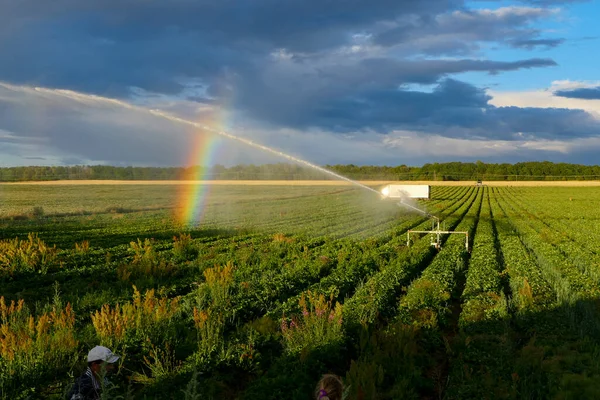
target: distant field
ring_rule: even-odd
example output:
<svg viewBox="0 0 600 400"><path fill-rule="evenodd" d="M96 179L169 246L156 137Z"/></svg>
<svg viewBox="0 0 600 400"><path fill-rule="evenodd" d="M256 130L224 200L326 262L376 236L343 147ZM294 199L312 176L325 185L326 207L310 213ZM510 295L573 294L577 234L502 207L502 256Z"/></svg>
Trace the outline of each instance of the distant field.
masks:
<svg viewBox="0 0 600 400"><path fill-rule="evenodd" d="M348 186L352 184L342 180L224 180L192 181L184 181L178 180L140 181L124 180L120 181L112 180L61 180L59 181L19 182L9 183L0 183L0 185L200 185L224 185L285 186ZM535 187L540 186L556 186L577 187L600 186L600 181L587 181L484 181L485 186L497 186L501 187L506 186L531 186ZM470 186L474 184L474 181L358 181L366 185L404 184L424 184L438 186Z"/></svg>
<svg viewBox="0 0 600 400"><path fill-rule="evenodd" d="M92 344L103 343L125 357L115 378L117 394L124 395L128 384L137 398L166 399L185 389L197 370L199 398L242 399L305 399L322 373L330 372L342 375L352 388L365 388L364 398L352 392L349 398L541 399L596 398L600 390L600 213L600 187L582 187L592 182L536 182L547 187L477 187L471 182L443 182L454 186L432 185L431 200L416 202L442 219L445 229L469 232L469 251L465 250L465 235L444 236L441 252L432 248L430 236L413 234L408 247L406 231L430 229L433 223L421 214L409 212L369 191L333 182L282 182L220 183L200 188L204 196L196 194L197 187L176 182L126 182L111 185L101 181L66 181L57 183L0 185L0 297L0 398L59 398L72 380L69 374L85 367L81 357ZM190 202L202 211L194 225L178 217ZM375 188L382 182L367 182Z"/></svg>

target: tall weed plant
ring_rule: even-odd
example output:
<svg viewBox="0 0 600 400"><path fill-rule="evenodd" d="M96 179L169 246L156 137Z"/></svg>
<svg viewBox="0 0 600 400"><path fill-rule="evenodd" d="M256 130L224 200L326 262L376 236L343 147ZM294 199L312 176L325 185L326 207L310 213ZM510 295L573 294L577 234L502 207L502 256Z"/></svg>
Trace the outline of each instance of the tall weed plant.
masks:
<svg viewBox="0 0 600 400"><path fill-rule="evenodd" d="M164 297L156 297L154 289L147 290L143 296L134 285L134 292L132 302L112 307L106 304L90 316L97 335L100 339L102 344L116 347L128 339L143 340L157 336L162 336L161 329L168 325L179 312L179 297L171 299Z"/></svg>
<svg viewBox="0 0 600 400"><path fill-rule="evenodd" d="M55 376L57 372L76 363L78 341L76 340L74 331L75 315L69 302L64 308L57 302L47 311L35 316L31 313L23 300L13 301L7 304L4 297L0 297L0 393L10 393L24 383L39 382L41 376Z"/></svg>
<svg viewBox="0 0 600 400"><path fill-rule="evenodd" d="M34 233L29 233L27 240L22 240L18 238L0 241L0 277L12 276L14 273L29 272L47 273L51 269L60 266L57 254L57 250L55 246L49 246Z"/></svg>
<svg viewBox="0 0 600 400"><path fill-rule="evenodd" d="M284 317L281 323L281 330L285 347L289 353L295 353L307 350L321 345L332 344L341 341L343 336L342 321L342 306L337 301L334 306L333 299L333 295L328 299L322 294L309 291L302 294L299 303L302 310L302 315L292 317L290 322Z"/></svg>

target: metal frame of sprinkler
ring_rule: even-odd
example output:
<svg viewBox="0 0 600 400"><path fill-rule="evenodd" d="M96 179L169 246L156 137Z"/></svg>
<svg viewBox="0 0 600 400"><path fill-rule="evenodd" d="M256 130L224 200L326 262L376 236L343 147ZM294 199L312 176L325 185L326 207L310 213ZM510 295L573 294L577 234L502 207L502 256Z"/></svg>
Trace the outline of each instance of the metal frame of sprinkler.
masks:
<svg viewBox="0 0 600 400"><path fill-rule="evenodd" d="M452 231L446 230L444 225L440 226L440 220L438 217L408 203L404 202L404 196L407 194L397 193L391 193L387 185L382 191L383 198L400 198L400 200L397 204L401 207L406 207L414 210L432 219L432 230L407 230L407 247L410 247L410 234L429 234L431 239L431 245L436 248L437 251L441 250L442 244L442 235L458 234L465 235L465 248L467 252L470 252L469 245L469 235L467 231Z"/></svg>
<svg viewBox="0 0 600 400"><path fill-rule="evenodd" d="M469 237L467 231L450 231L440 228L440 222L439 218L435 216L428 213L424 213L432 219L432 229L427 231L428 230L407 230L407 247L410 247L410 234L429 234L431 238L431 245L436 248L437 251L441 250L441 236L447 234L465 234L465 248L467 252L470 252L469 245ZM401 201L397 205L413 207Z"/></svg>

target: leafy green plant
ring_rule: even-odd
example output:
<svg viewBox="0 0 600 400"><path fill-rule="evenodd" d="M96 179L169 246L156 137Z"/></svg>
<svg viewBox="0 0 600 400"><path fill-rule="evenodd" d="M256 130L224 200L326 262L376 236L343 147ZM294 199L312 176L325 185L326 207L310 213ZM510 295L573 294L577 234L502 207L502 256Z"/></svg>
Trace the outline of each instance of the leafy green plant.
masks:
<svg viewBox="0 0 600 400"><path fill-rule="evenodd" d="M130 338L141 340L160 334L160 329L170 322L179 312L179 298L156 297L154 289L147 290L143 296L133 285L134 292L132 302L121 305L117 303L114 308L106 304L100 309L91 314L92 323L96 332L102 343L109 347L120 345L125 339Z"/></svg>
<svg viewBox="0 0 600 400"><path fill-rule="evenodd" d="M161 253L157 252L151 240L146 238L143 243L139 238L136 242L130 242L129 251L134 253L133 260L129 263L121 264L117 269L117 276L122 281L129 281L137 278L144 277L165 278L175 274L177 270L175 266L171 261L166 259Z"/></svg>
<svg viewBox="0 0 600 400"><path fill-rule="evenodd" d="M58 252L55 246L49 246L34 233L29 233L27 240L21 240L17 238L0 241L0 277L13 275L16 272L36 272L44 274L50 270L60 266L60 262L58 258Z"/></svg>
<svg viewBox="0 0 600 400"><path fill-rule="evenodd" d="M194 247L192 239L190 234L181 233L179 236L173 236L173 254L177 259L184 260L189 260L197 256L198 250Z"/></svg>
<svg viewBox="0 0 600 400"><path fill-rule="evenodd" d="M4 297L0 297L0 387L10 391L14 384L28 380L36 379L40 376L47 376L72 365L76 354L78 343L74 332L75 318L74 311L69 303L63 308L61 304L57 302L47 311L35 316L28 309L23 300L7 304Z"/></svg>
<svg viewBox="0 0 600 400"><path fill-rule="evenodd" d="M301 317L294 316L289 322L283 317L281 324L281 330L285 346L288 352L294 353L309 349L317 346L339 342L342 338L343 333L342 326L342 307L340 303L334 303L331 295L328 301L323 294L308 291L302 294L299 304L302 309L302 313Z"/></svg>

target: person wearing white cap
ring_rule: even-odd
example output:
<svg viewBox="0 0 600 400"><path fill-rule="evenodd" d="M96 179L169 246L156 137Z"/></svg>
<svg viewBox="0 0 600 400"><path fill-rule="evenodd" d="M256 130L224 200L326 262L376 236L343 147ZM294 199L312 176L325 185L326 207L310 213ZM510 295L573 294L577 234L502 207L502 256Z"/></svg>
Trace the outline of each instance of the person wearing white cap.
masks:
<svg viewBox="0 0 600 400"><path fill-rule="evenodd" d="M109 349L103 346L97 346L90 350L87 357L88 367L84 373L77 379L67 396L67 400L93 400L100 399L100 395L102 388L106 385L107 381L101 384L102 374L113 369L113 365L120 357L116 355Z"/></svg>

